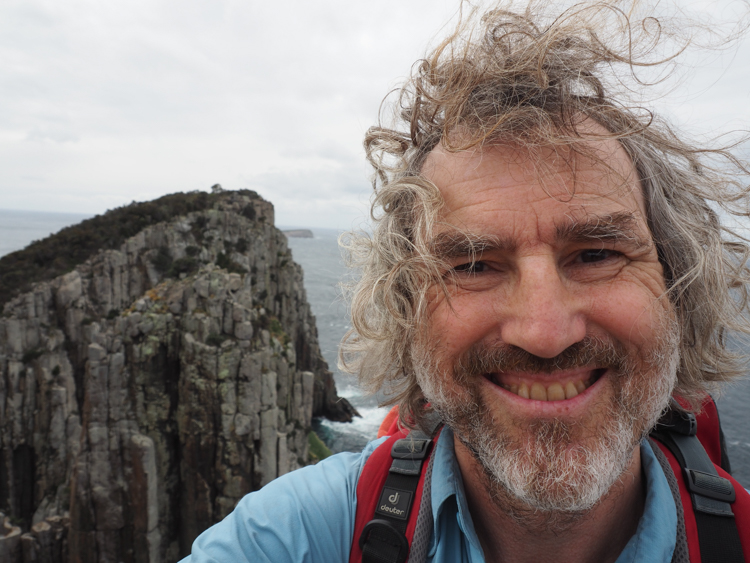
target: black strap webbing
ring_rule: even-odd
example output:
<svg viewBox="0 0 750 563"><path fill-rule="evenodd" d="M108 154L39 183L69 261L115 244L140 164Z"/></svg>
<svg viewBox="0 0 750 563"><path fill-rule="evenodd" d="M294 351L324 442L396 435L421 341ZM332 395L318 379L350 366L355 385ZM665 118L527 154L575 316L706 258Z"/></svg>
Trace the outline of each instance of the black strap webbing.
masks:
<svg viewBox="0 0 750 563"><path fill-rule="evenodd" d="M363 563L404 563L409 555L409 544L405 534L422 471L422 467L429 454L433 439L418 430L413 430L407 437L394 443L391 451L392 463L376 507L374 518L364 528L359 540Z"/></svg>
<svg viewBox="0 0 750 563"><path fill-rule="evenodd" d="M744 563L744 557L734 516L731 506L735 499L735 491L730 481L719 476L707 453L696 436L697 426L694 415L672 408L659 423L652 436L666 445L676 458L683 469L686 485L690 491L697 525L702 563Z"/></svg>

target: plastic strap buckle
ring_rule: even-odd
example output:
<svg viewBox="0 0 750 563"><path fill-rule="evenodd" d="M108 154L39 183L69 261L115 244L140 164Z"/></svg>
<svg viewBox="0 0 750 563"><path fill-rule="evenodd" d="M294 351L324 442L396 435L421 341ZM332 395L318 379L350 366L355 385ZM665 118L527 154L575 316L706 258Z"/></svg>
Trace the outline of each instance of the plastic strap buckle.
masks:
<svg viewBox="0 0 750 563"><path fill-rule="evenodd" d="M424 439L417 439L405 438L396 441L392 446L391 455L393 459L422 460L427 456L430 440Z"/></svg>
<svg viewBox="0 0 750 563"><path fill-rule="evenodd" d="M695 436L697 432L697 420L694 414L672 407L660 420L658 425L668 430L686 436Z"/></svg>
<svg viewBox="0 0 750 563"><path fill-rule="evenodd" d="M407 539L404 534L388 521L380 519L374 519L366 524L359 539L359 545L364 554L374 549L378 555L374 557L379 561L397 563L404 563L408 557L409 551L409 544Z"/></svg>
<svg viewBox="0 0 750 563"><path fill-rule="evenodd" d="M432 442L428 439L422 439L405 438L396 441L392 447L391 455L393 459L389 472L409 476L416 476L420 475L423 462L429 451L429 444Z"/></svg>
<svg viewBox="0 0 750 563"><path fill-rule="evenodd" d="M728 503L734 503L736 496L735 491L730 481L724 478L693 469L685 468L686 480L688 488L692 493L716 500Z"/></svg>

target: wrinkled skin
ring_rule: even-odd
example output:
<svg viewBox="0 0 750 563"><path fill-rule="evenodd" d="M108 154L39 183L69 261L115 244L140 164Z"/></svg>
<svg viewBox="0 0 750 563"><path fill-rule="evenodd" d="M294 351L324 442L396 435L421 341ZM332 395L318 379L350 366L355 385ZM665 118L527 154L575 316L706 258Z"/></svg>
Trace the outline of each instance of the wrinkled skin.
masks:
<svg viewBox="0 0 750 563"><path fill-rule="evenodd" d="M544 149L534 154L508 146L456 153L437 148L426 161L422 173L439 188L445 203L434 239L439 253L451 267L446 273L448 295L434 287L428 310L428 326L415 345L419 382L426 396L455 428L457 454L474 521L488 560L543 560L554 553L566 561L614 561L637 526L643 507L644 492L638 444L658 416L671 394L678 358L674 313L666 295L663 271L647 224L645 203L632 162L617 141L589 141L590 155L584 156ZM512 385L581 382L592 384L576 397L551 402L522 397L507 389ZM554 482L555 473L575 465L590 452L606 453L616 449L603 482L592 484L592 470L574 468L562 484ZM479 351L515 351L513 363L500 361L486 373L466 368ZM525 497L510 485L497 460L513 457L528 481ZM556 369L553 364L576 346L595 340L611 354L583 356ZM460 232L479 237L487 248L473 259L464 246L443 243ZM575 506L570 499L595 485L600 487L593 501ZM552 531L567 529L565 541L545 542L543 530ZM533 548L513 549L525 533L532 533ZM619 446L610 438L617 431Z"/></svg>

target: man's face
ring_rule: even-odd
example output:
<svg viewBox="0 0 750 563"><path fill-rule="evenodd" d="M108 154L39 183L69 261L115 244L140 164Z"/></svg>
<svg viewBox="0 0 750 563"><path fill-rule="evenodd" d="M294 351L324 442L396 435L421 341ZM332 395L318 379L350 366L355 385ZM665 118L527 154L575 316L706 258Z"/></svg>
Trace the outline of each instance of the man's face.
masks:
<svg viewBox="0 0 750 563"><path fill-rule="evenodd" d="M436 253L452 267L445 275L449 297L433 287L427 312L428 326L413 347L417 376L426 397L441 414L482 469L495 494L522 509L575 512L588 509L600 499L628 465L642 435L652 426L671 395L678 359L678 337L671 306L666 298L663 272L647 225L644 200L631 160L616 141L590 142L591 156L541 150L534 156L523 150L495 147L473 152L449 153L439 148L432 152L422 171L438 187L446 203L433 239ZM466 234L483 248L473 262Z"/></svg>

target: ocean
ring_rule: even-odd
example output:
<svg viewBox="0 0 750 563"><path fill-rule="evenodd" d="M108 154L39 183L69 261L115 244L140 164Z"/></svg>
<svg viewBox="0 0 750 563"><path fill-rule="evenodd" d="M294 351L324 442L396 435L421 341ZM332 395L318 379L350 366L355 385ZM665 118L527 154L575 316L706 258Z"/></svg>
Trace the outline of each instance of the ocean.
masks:
<svg viewBox="0 0 750 563"><path fill-rule="evenodd" d="M338 344L349 327L347 308L341 296L339 284L347 273L337 243L338 231L324 229L312 229L315 238L289 238L289 244L294 258L304 269L307 296L316 317L322 353L334 374L339 394L347 398L363 416L352 423L339 423L322 420L314 420L314 427L333 451L358 451L370 440L374 438L386 410L378 407L377 398L363 394L352 376L340 372L337 367ZM746 486L750 487L750 418L748 408L750 401L750 379L746 378L727 389L717 400L735 477ZM0 210L0 256L22 248L32 242L88 217L83 215Z"/></svg>
<svg viewBox="0 0 750 563"><path fill-rule="evenodd" d="M91 216L86 214L57 213L0 209L0 257L12 252L23 248L34 241L42 239L51 234L57 232L63 228L77 223Z"/></svg>
<svg viewBox="0 0 750 563"><path fill-rule="evenodd" d="M333 451L360 451L365 444L376 436L380 423L389 410L378 407L378 398L361 393L355 377L341 372L337 366L338 345L350 326L347 309L341 294L340 284L347 274L337 243L339 232L332 230L312 229L315 238L288 238L294 260L302 266L307 297L316 318L321 351L334 375L339 395L347 398L362 416L351 423L341 423L324 420L316 420L313 427Z"/></svg>

